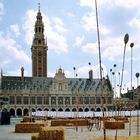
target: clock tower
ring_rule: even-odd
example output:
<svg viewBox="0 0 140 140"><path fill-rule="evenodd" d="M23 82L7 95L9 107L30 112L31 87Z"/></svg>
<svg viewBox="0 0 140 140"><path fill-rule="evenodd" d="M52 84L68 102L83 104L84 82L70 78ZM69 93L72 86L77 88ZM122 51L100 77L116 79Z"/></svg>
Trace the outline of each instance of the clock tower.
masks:
<svg viewBox="0 0 140 140"><path fill-rule="evenodd" d="M42 16L40 10L40 4L39 6L38 13L37 13L35 25L34 30L34 36L32 45L31 49L32 55L32 76L35 77L47 77L47 52L48 48L47 44L47 40L44 39L44 25L42 20Z"/></svg>

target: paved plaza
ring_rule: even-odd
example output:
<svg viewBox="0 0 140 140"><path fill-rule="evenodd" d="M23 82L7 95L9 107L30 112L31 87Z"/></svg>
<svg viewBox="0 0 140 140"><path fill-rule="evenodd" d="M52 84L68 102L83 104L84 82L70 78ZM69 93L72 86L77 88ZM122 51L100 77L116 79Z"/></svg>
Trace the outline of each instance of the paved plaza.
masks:
<svg viewBox="0 0 140 140"><path fill-rule="evenodd" d="M90 140L88 139L93 138L101 136L103 133L103 129L97 130L94 126L90 132L86 126L82 127L78 127L78 131L76 131L75 127L63 127L65 131L64 132L65 136L65 140ZM11 120L11 124L9 125L0 125L0 140L31 140L31 133L15 133L15 124L21 121L23 119L21 118L12 118ZM129 125L127 122L125 125L125 129L123 130L118 130L118 135L121 136L128 136L129 134ZM137 126L136 122L133 122L132 125L132 131L131 135L136 135L137 130ZM109 136L115 136L115 130L106 130L106 135Z"/></svg>

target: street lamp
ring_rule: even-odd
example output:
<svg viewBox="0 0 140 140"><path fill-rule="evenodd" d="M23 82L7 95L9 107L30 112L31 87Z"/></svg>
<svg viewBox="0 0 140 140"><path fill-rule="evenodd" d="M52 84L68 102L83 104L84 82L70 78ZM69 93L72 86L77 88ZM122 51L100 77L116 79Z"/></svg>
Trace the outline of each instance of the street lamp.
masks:
<svg viewBox="0 0 140 140"><path fill-rule="evenodd" d="M73 66L74 74L74 79L75 77L75 72L76 68L74 67Z"/></svg>
<svg viewBox="0 0 140 140"><path fill-rule="evenodd" d="M91 62L88 63L89 65L91 71Z"/></svg>
<svg viewBox="0 0 140 140"><path fill-rule="evenodd" d="M137 135L139 135L139 102L137 102ZM138 72L137 72L135 76L136 76L137 80L137 90L136 88L137 92L136 90L137 93L137 97L138 95L138 79L140 75Z"/></svg>
<svg viewBox="0 0 140 140"><path fill-rule="evenodd" d="M112 82L112 69L110 69L110 74L111 84Z"/></svg>
<svg viewBox="0 0 140 140"><path fill-rule="evenodd" d="M119 80L119 89L120 87L120 72L118 72Z"/></svg>
<svg viewBox="0 0 140 140"><path fill-rule="evenodd" d="M121 94L122 86L123 82L123 78L124 66L125 58L126 46L127 42L128 44L129 39L129 35L127 34L125 34L124 39L124 46L123 59L122 72L121 79L120 92L120 96Z"/></svg>
<svg viewBox="0 0 140 140"><path fill-rule="evenodd" d="M112 72L114 83L114 96L116 99L115 88L115 72Z"/></svg>
<svg viewBox="0 0 140 140"><path fill-rule="evenodd" d="M131 91L132 89L132 77L133 73L132 68L133 62L132 64L133 53L133 49L134 43L130 43L131 53ZM131 107L130 109L130 116L129 129L129 137L131 134Z"/></svg>
<svg viewBox="0 0 140 140"><path fill-rule="evenodd" d="M132 69L133 63L132 64L133 55L133 51L134 43L132 43L130 44L131 50L131 91L132 89L132 77L133 73Z"/></svg>
<svg viewBox="0 0 140 140"><path fill-rule="evenodd" d="M114 68L114 93L116 98L117 98L116 91L116 66L118 65L114 64L113 66Z"/></svg>

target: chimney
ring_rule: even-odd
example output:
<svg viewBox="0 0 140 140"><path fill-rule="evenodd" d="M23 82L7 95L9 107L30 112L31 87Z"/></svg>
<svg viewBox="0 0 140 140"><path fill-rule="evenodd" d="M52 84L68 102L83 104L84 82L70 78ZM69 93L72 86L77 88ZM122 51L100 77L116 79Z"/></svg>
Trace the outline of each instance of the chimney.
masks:
<svg viewBox="0 0 140 140"><path fill-rule="evenodd" d="M93 80L93 71L91 69L89 72L89 80Z"/></svg>
<svg viewBox="0 0 140 140"><path fill-rule="evenodd" d="M21 67L21 79L23 82L24 78L24 67Z"/></svg>

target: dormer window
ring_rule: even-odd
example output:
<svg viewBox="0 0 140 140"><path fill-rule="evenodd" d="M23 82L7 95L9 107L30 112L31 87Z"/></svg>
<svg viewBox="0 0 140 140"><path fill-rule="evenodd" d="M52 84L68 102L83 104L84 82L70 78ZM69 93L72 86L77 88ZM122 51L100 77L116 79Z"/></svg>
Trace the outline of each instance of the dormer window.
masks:
<svg viewBox="0 0 140 140"><path fill-rule="evenodd" d="M58 88L59 91L62 91L62 83L59 83Z"/></svg>

